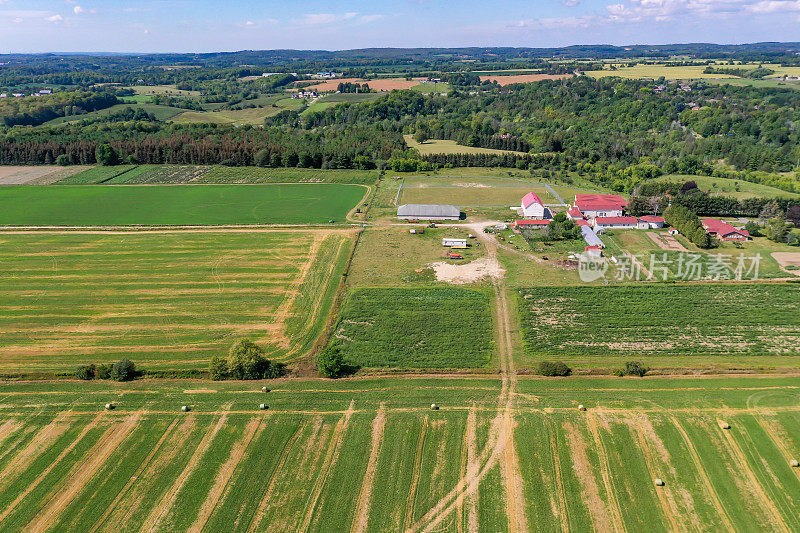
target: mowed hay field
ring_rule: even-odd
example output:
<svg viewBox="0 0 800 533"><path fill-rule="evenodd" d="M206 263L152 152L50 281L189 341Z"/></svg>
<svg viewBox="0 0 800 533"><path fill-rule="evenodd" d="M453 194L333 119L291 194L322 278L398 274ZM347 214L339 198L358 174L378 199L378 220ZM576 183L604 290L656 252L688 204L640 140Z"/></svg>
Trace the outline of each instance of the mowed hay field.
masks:
<svg viewBox="0 0 800 533"><path fill-rule="evenodd" d="M480 76L480 82L488 81L492 82L496 81L499 85L504 86L519 83L527 83L545 80L558 80L568 78L572 78L574 74L558 74L554 75L548 74L516 74L512 75L494 75Z"/></svg>
<svg viewBox="0 0 800 533"><path fill-rule="evenodd" d="M646 284L600 287L540 287L519 290L520 319L525 346L524 364L530 364L543 359L560 359L581 367L620 367L625 360L640 360L651 366L676 369L709 367L734 368L797 368L800 358L800 285L785 283L755 284L729 283L715 284L693 283L680 285L664 284Z"/></svg>
<svg viewBox="0 0 800 533"><path fill-rule="evenodd" d="M355 236L353 230L244 231L184 231L142 233L42 232L0 233L0 332L0 372L7 374L34 372L72 372L78 364L112 362L126 356L145 369L206 369L211 356L224 354L237 339L248 337L265 346L270 357L285 360L304 356L316 340L329 316Z"/></svg>
<svg viewBox="0 0 800 533"><path fill-rule="evenodd" d="M449 287L445 288L366 288L353 290L344 301L333 341L340 345L347 363L360 367L423 368L473 368L487 366L493 350L492 316L489 293L483 291Z"/></svg>
<svg viewBox="0 0 800 533"><path fill-rule="evenodd" d="M453 204L461 206L484 207L498 207L519 206L522 198L529 192L534 192L546 204L562 203L543 183L499 177L459 178L444 176L412 176L403 179L398 205L411 203L434 204ZM574 198L575 190L558 186L551 188L568 203Z"/></svg>
<svg viewBox="0 0 800 533"><path fill-rule="evenodd" d="M345 184L270 184L266 185L88 186L33 187L0 188L0 225L37 226L142 225L215 225L238 224L293 224L326 223L331 219L342 222L348 213L365 195L367 187Z"/></svg>
<svg viewBox="0 0 800 533"><path fill-rule="evenodd" d="M500 378L385 379L274 382L270 394L259 393L260 383L226 382L190 389L185 382L142 381L128 384L8 383L0 400L0 530L106 531L133 530L164 531L503 531L511 529L538 531L654 531L689 530L792 531L800 528L800 478L789 462L800 455L800 396L795 378L615 379L576 378L565 380L519 378L513 411L498 409ZM502 434L502 418L511 417L511 434ZM103 404L114 401L115 411L103 411ZM180 405L192 405L192 412L180 413ZM267 412L257 409L262 401L270 405ZM578 402L587 406L587 413L576 410Z"/></svg>

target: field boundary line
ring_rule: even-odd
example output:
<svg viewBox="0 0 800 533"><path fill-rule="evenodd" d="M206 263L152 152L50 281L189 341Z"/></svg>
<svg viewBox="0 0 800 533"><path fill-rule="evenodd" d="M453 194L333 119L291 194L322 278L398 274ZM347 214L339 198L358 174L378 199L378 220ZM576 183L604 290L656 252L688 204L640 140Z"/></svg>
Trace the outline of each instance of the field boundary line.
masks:
<svg viewBox="0 0 800 533"><path fill-rule="evenodd" d="M424 446L425 439L429 420L427 413L423 418L421 431L418 439L416 452L414 462L412 469L412 479L408 495L406 501L406 514L404 519L403 530L408 530L413 519L414 505L421 472L420 472Z"/></svg>
<svg viewBox="0 0 800 533"><path fill-rule="evenodd" d="M688 434L678 420L674 415L670 415L669 418L681 436L688 449L699 475L701 478L708 494L711 498L715 508L724 522L728 531L735 531L735 529L719 497L719 496L702 464L700 456L695 447Z"/></svg>
<svg viewBox="0 0 800 533"><path fill-rule="evenodd" d="M608 495L609 504L613 526L616 531L625 531L624 521L622 515L613 485L613 480L610 473L609 460L608 455L597 425L596 414L591 414L586 417L587 425L594 441L600 463L600 473Z"/></svg>
<svg viewBox="0 0 800 533"><path fill-rule="evenodd" d="M778 526L781 530L787 533L790 531L776 505L767 494L758 478L748 462L747 457L731 433L732 429L719 429L723 432L724 440L728 443L728 447L738 460L740 466L744 471L749 479L759 499L772 517L774 524Z"/></svg>
<svg viewBox="0 0 800 533"><path fill-rule="evenodd" d="M230 489L229 482L243 458L244 454L254 438L263 431L263 424L268 417L264 416L251 419L246 425L243 437L235 443L226 461L220 467L215 476L213 483L209 489L206 498L200 507L198 515L188 531L195 533L201 531L205 526L215 510L217 505L223 502Z"/></svg>
<svg viewBox="0 0 800 533"><path fill-rule="evenodd" d="M367 529L375 476L380 452L382 447L383 435L386 423L386 410L385 403L382 402L372 423L371 445L370 454L365 472L354 515L354 520L351 527L351 533L364 533Z"/></svg>
<svg viewBox="0 0 800 533"><path fill-rule="evenodd" d="M352 399L346 412L343 416L337 423L333 431L328 449L312 489L310 500L307 504L307 510L304 516L301 524L296 531L308 531L315 516L315 512L321 495L330 475L338 461L341 448L352 416L354 412L354 399Z"/></svg>
<svg viewBox="0 0 800 533"><path fill-rule="evenodd" d="M255 530L263 519L270 501L276 482L276 473L280 472L285 466L287 459L287 451L292 449L300 437L307 421L302 422L304 423L299 424L293 435L288 439L281 452L280 458L272 472L269 483L261 499L248 529L248 533L250 533Z"/></svg>
<svg viewBox="0 0 800 533"><path fill-rule="evenodd" d="M195 470L198 464L207 451L216 435L227 421L228 417L227 413L223 413L219 417L215 425L210 428L205 434L186 465L165 494L160 499L157 505L152 510L140 528L142 531L146 530L151 531L155 529L167 514L171 511L179 493L188 478Z"/></svg>
<svg viewBox="0 0 800 533"><path fill-rule="evenodd" d="M101 469L114 452L128 437L142 418L142 412L138 412L129 416L117 426L109 428L86 454L87 460L76 463L65 477L67 485L55 489L53 496L37 514L35 518L26 526L26 531L39 532L44 532L53 525L61 514L74 500Z"/></svg>
<svg viewBox="0 0 800 533"><path fill-rule="evenodd" d="M74 440L66 447L62 451L26 488L0 513L0 524L30 492L34 490L41 482L63 459L66 455L70 453L85 436L88 432L96 427L105 414L101 412L89 423L84 426Z"/></svg>
<svg viewBox="0 0 800 533"><path fill-rule="evenodd" d="M158 441L154 446L150 452L144 459L140 465L117 495L111 504L109 504L105 511L90 530L90 533L96 532L117 507L119 503L124 497L141 474L150 464L153 458L158 452L163 444L172 433L179 420L177 416L170 425L166 429Z"/></svg>

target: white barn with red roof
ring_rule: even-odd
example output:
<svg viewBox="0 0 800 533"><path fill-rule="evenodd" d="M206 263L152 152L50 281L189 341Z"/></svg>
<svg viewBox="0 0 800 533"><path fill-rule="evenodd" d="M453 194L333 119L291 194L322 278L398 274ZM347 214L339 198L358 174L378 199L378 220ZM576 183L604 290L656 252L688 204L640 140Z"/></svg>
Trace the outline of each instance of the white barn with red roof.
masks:
<svg viewBox="0 0 800 533"><path fill-rule="evenodd" d="M599 217L600 216L594 218L593 227L594 225L595 230L602 229L627 228L638 229L640 226L640 222L638 218L629 216Z"/></svg>
<svg viewBox="0 0 800 533"><path fill-rule="evenodd" d="M743 241L750 240L751 237L748 231L743 229L738 229L724 221L707 218L701 221L703 228L713 237L726 241Z"/></svg>
<svg viewBox="0 0 800 533"><path fill-rule="evenodd" d="M521 205L522 214L524 218L533 219L541 219L550 218L549 213L540 199L535 193L529 192L522 198Z"/></svg>
<svg viewBox="0 0 800 533"><path fill-rule="evenodd" d="M576 194L574 206L585 218L592 219L598 217L623 217L623 211L628 202L620 195L608 194Z"/></svg>

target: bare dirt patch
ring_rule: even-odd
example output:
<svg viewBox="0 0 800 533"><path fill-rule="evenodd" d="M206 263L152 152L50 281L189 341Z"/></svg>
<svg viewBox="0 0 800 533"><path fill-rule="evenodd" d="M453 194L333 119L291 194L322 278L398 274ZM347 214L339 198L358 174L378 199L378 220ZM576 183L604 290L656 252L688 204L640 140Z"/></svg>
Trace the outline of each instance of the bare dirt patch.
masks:
<svg viewBox="0 0 800 533"><path fill-rule="evenodd" d="M487 277L496 280L503 278L505 271L496 258L481 258L466 264L460 265L455 265L447 263L443 261L433 263L428 266L434 270L437 281L442 281L454 284L465 284L477 282Z"/></svg>
<svg viewBox="0 0 800 533"><path fill-rule="evenodd" d="M334 78L304 87L304 90L311 90L323 92L326 91L336 91L340 83L357 83L362 84L366 83L371 89L382 92L396 90L409 89L423 82L423 78L417 78L410 80L403 78L394 78L366 80L357 78Z"/></svg>
<svg viewBox="0 0 800 533"><path fill-rule="evenodd" d="M796 276L800 276L800 253L796 252L774 252L770 254L778 263L783 270ZM793 269L789 269L789 267L793 267Z"/></svg>
<svg viewBox="0 0 800 533"><path fill-rule="evenodd" d="M666 233L646 232L646 235L656 244L662 249L668 251L687 251L685 247L681 243L677 241L673 235Z"/></svg>
<svg viewBox="0 0 800 533"><path fill-rule="evenodd" d="M63 168L62 167L48 166L0 166L0 185L19 185L28 183L34 180L38 180Z"/></svg>

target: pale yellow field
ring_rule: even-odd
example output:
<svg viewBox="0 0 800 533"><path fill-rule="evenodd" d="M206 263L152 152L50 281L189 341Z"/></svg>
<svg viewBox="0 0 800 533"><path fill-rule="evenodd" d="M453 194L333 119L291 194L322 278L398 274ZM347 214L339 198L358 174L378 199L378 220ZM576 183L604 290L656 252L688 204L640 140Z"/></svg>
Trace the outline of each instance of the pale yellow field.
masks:
<svg viewBox="0 0 800 533"><path fill-rule="evenodd" d="M405 142L411 148L417 149L421 155L438 154L488 154L501 155L511 153L525 155L525 152L508 151L460 145L451 140L440 140L432 139L421 144L414 140L412 135L404 135Z"/></svg>
<svg viewBox="0 0 800 533"><path fill-rule="evenodd" d="M197 91L178 90L175 85L155 85L153 86L131 86L127 88L133 89L138 94L143 95L166 94L185 96L198 96L201 94Z"/></svg>

